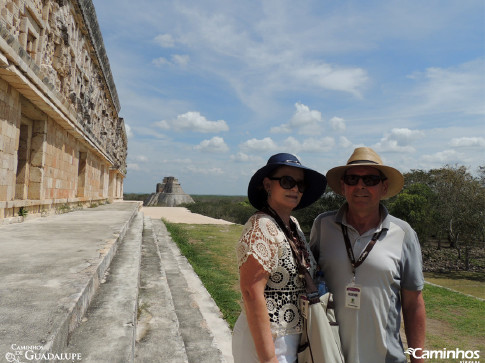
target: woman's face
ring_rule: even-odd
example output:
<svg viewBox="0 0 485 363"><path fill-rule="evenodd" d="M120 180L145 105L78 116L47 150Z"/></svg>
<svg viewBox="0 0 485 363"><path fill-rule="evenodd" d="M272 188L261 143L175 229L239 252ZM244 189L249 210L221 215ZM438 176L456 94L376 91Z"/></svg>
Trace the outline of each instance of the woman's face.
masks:
<svg viewBox="0 0 485 363"><path fill-rule="evenodd" d="M268 194L268 202L271 207L277 211L280 210L291 211L300 203L303 193L299 191L298 186L296 185L289 189L284 189L280 184L280 180L273 180L267 177L263 181L263 185ZM285 176L292 177L297 182L304 182L304 172L302 169L288 166L282 166L276 170L270 178L279 178Z"/></svg>

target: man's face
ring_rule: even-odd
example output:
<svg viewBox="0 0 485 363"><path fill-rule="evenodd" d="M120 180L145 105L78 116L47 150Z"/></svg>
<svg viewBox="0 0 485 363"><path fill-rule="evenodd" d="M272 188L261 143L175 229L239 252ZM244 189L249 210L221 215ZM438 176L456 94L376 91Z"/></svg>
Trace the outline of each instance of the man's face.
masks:
<svg viewBox="0 0 485 363"><path fill-rule="evenodd" d="M360 212L369 211L370 213L379 209L379 203L382 198L387 192L388 184L387 180L378 182L378 184L371 186L365 184L362 178L360 178L356 185L348 185L341 179L341 187L350 209ZM371 175L380 177L380 173L377 169L367 166L356 166L348 169L347 168L346 175L360 176Z"/></svg>

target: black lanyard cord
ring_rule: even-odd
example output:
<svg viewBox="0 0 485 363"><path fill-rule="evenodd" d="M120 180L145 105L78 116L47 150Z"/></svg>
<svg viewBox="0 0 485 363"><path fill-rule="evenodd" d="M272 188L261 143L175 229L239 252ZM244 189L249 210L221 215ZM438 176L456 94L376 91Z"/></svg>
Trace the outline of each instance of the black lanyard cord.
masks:
<svg viewBox="0 0 485 363"><path fill-rule="evenodd" d="M356 268L360 266L368 256L371 251L384 230L382 228L379 232L375 232L371 240L366 247L357 260L355 258L351 244L349 239L347 226L341 223L341 227L345 243L348 256L352 266L352 271L355 277L355 272Z"/></svg>

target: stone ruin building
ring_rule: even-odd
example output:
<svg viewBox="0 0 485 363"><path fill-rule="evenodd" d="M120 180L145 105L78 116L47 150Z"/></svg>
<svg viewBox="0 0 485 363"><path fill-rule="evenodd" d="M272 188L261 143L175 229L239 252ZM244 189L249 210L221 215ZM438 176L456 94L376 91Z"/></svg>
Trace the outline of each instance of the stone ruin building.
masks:
<svg viewBox="0 0 485 363"><path fill-rule="evenodd" d="M63 208L71 208L123 198L123 180L126 174L127 138L123 119L119 117L120 105L93 5L92 0L0 0L0 224L25 212L47 214Z"/></svg>
<svg viewBox="0 0 485 363"><path fill-rule="evenodd" d="M192 197L184 192L177 178L171 177L164 177L163 182L157 184L156 188L156 192L150 195L144 202L144 206L167 206L171 207L186 203L194 203Z"/></svg>

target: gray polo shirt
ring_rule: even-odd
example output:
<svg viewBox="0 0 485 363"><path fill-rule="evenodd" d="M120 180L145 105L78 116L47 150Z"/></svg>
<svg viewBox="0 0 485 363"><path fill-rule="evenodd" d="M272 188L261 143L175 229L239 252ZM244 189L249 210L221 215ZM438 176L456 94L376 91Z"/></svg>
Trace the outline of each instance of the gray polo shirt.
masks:
<svg viewBox="0 0 485 363"><path fill-rule="evenodd" d="M390 215L385 207L381 205L382 222L377 228L368 231L361 235L351 226L346 223L345 215L348 205L344 204L338 211L324 213L315 218L310 237L310 245L320 267L324 273L330 291L334 293L337 320L340 326L340 333L346 363L406 362L399 331L401 320L401 299L400 292L402 288L415 291L422 290L424 284L421 251L416 233L407 223ZM353 275L341 228L341 223L348 226L349 239L353 248L355 259L358 258L371 239L374 233L383 230L373 249L363 263L356 270L356 278L355 283L361 287L360 309L345 308L346 286L351 282Z"/></svg>

